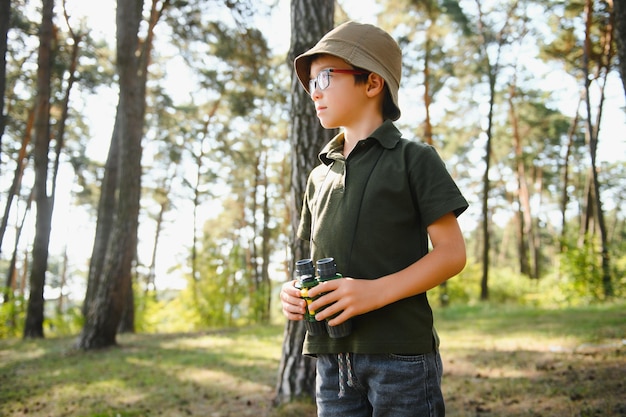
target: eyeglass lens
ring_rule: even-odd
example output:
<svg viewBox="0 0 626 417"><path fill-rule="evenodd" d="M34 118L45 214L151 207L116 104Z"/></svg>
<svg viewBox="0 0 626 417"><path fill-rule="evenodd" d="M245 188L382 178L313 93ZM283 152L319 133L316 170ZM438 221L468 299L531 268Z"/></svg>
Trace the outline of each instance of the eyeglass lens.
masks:
<svg viewBox="0 0 626 417"><path fill-rule="evenodd" d="M309 81L309 93L313 93L317 87L321 90L326 89L329 85L329 76L330 70L326 69L318 73L317 77Z"/></svg>

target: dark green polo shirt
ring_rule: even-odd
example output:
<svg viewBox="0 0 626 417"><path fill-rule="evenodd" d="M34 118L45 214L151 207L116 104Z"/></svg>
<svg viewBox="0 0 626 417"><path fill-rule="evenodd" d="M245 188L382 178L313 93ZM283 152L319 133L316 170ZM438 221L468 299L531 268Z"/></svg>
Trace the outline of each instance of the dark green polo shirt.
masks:
<svg viewBox="0 0 626 417"><path fill-rule="evenodd" d="M308 179L298 234L301 239L311 240L313 260L329 257L335 258L338 272L347 277L366 279L374 279L402 270L428 253L427 227L446 213L452 212L458 216L469 206L448 172L441 158L432 146L403 139L392 121L386 121L369 137L359 142L347 159L343 157L343 134L339 134L318 155L322 163L312 171ZM425 293L396 302L373 312L353 318L353 330L350 336L340 339L332 339L326 335L306 337L304 348L305 354L354 352L361 353L428 353L433 349L433 325L432 312Z"/></svg>

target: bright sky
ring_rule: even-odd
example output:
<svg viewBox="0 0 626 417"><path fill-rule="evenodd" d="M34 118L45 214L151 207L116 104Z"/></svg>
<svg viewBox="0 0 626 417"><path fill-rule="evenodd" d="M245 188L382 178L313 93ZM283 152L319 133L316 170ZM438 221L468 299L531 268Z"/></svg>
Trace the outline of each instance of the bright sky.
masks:
<svg viewBox="0 0 626 417"><path fill-rule="evenodd" d="M624 94L619 78L615 75L610 80L604 118L603 133L600 141L599 160L625 159L626 154L626 119ZM60 195L56 202L53 234L60 233L66 236L75 236L77 239L58 239L67 242L69 250L75 260L85 261L90 256L93 242L93 232L94 226L82 211L76 209L66 196ZM114 92L107 93L103 92L86 104L85 111L95 114L91 119L91 128L94 135L91 148L93 157L105 158L110 140L117 98ZM73 17L85 16L88 20L94 37L114 39L115 31L115 1L106 1L67 0L69 10L73 11ZM187 248L191 239L191 227L176 225L176 230L168 230L162 241L158 261L158 275L161 279L156 286L171 285L179 281L166 271L179 260L187 256ZM286 53L289 46L289 0L280 0L277 12L271 19L260 22L265 24L264 33L269 34L269 40L278 53ZM342 4L347 13L355 20L375 24L378 7L375 0L342 0ZM571 96L564 96L562 104L563 112L570 116L574 114L579 88L575 85L563 91L569 91ZM549 85L562 85L565 79L561 74L554 73L538 74L538 79L542 79ZM149 244L153 233L154 224L144 224L139 236L146 236ZM400 105L411 104L411 100L401 88L400 95ZM149 246L139 254L144 262L149 261ZM401 121L405 123L410 112L405 112ZM65 172L65 178L73 178L71 172ZM75 267L82 269L87 267L83 265ZM78 296L82 297L82 289Z"/></svg>

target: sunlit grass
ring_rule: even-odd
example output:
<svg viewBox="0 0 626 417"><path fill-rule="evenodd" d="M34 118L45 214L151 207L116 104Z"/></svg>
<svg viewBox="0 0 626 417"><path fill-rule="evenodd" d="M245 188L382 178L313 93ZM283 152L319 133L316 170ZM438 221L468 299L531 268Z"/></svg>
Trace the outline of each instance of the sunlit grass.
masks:
<svg viewBox="0 0 626 417"><path fill-rule="evenodd" d="M626 412L626 399L622 400L626 377L626 309L623 303L561 309L546 309L508 305L484 305L435 309L437 329L442 341L441 347L445 370L443 388L447 400L448 416L460 417L481 415L481 417L550 415L567 417L577 415L611 416Z"/></svg>
<svg viewBox="0 0 626 417"><path fill-rule="evenodd" d="M298 402L276 409L271 406L282 346L283 325L274 325L189 333L119 335L119 347L97 351L84 352L73 349L75 338L54 338L42 340L0 339L0 416L56 416L105 417L176 416L193 415L204 416L311 417L315 415L315 406L310 402ZM626 399L620 400L626 386L626 362L622 340L626 338L626 304L617 304L558 310L496 305L456 306L435 309L437 329L441 337L445 372L443 385L448 407L448 417L477 416L483 417L543 415L558 416L585 415L615 415L616 410L626 411Z"/></svg>

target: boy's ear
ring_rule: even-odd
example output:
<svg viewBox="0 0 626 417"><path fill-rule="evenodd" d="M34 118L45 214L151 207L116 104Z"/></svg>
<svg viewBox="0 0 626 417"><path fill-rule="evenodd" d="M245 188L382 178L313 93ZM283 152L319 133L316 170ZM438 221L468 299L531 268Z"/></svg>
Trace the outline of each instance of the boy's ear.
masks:
<svg viewBox="0 0 626 417"><path fill-rule="evenodd" d="M373 97L379 93L383 92L384 86L384 79L378 74L374 73L370 73L368 77L367 88L367 92L368 96Z"/></svg>

